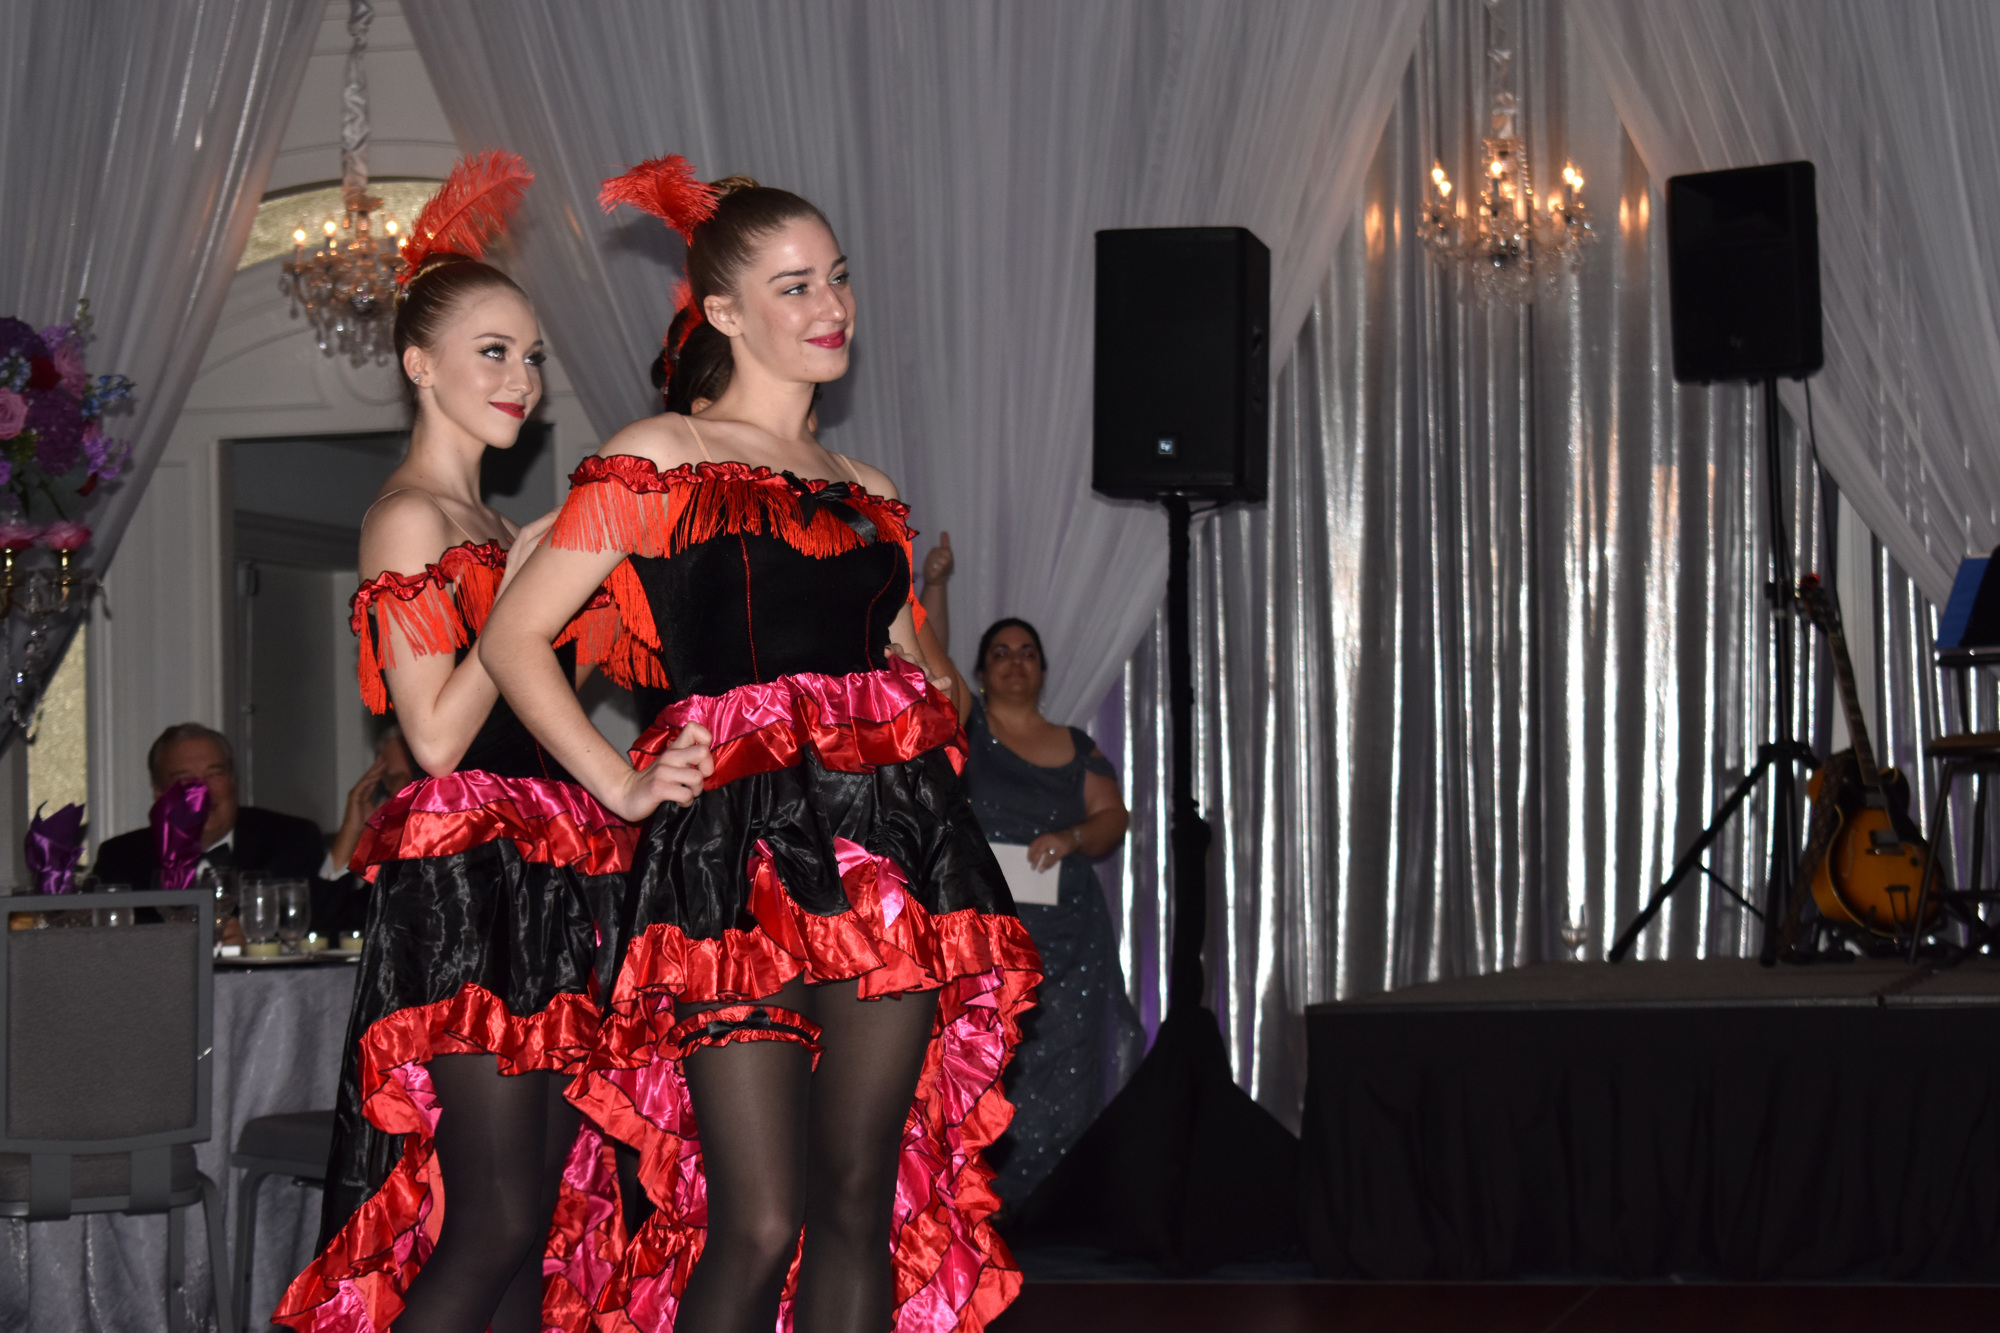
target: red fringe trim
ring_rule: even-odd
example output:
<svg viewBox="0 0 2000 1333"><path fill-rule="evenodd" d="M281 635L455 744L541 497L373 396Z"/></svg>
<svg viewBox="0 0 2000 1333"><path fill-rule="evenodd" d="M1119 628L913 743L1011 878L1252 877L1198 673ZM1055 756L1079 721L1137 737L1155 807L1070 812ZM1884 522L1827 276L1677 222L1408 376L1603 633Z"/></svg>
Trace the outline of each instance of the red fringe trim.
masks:
<svg viewBox="0 0 2000 1333"><path fill-rule="evenodd" d="M446 550L437 562L415 576L386 571L361 585L350 602L350 627L360 640L359 687L364 703L377 715L392 708L382 673L396 665L394 643L398 634L416 656L453 652L472 643L490 614L504 576L507 553L495 543L466 543ZM668 682L655 654L660 646L643 592L628 564L622 564L555 640L555 645L576 642L579 664L599 665L612 680L628 689L645 684L665 688ZM371 633L368 612L372 606L377 624Z"/></svg>
<svg viewBox="0 0 2000 1333"><path fill-rule="evenodd" d="M413 576L388 570L362 583L350 601L350 626L360 642L358 681L363 702L377 715L391 708L382 672L397 666L395 641L399 634L414 656L448 653L469 645L491 609L505 568L506 552L495 543L467 543L447 549L436 562ZM369 610L374 608L376 625L371 628Z"/></svg>
<svg viewBox="0 0 2000 1333"><path fill-rule="evenodd" d="M1019 1023L1039 979L1039 959L1019 919L962 911L934 918L902 893L898 868L842 841L843 878L854 910L829 918L805 913L784 891L765 856L753 861L752 931L729 931L719 940L692 940L667 925L648 928L630 949L597 1051L569 1094L600 1126L641 1150L641 1178L659 1210L635 1238L598 1301L598 1329L623 1333L669 1328L705 1238L706 1204L698 1135L679 1065L684 1053L675 1041L675 1003L750 999L771 994L795 975L816 982L859 977L864 998L940 989L938 1017L904 1136L896 1206L894 1263L898 1333L943 1333L984 1328L1017 1294L1021 1275L989 1221L999 1205L982 1154L1012 1118L998 1078L1019 1039Z"/></svg>
<svg viewBox="0 0 2000 1333"><path fill-rule="evenodd" d="M628 561L623 561L554 642L556 646L576 642L578 663L597 665L616 683L629 689L641 686L668 687L669 683L657 656L660 645L643 589Z"/></svg>
<svg viewBox="0 0 2000 1333"><path fill-rule="evenodd" d="M593 1045L598 1010L584 995L562 993L539 1015L517 1017L490 991L469 984L450 1000L400 1010L372 1024L360 1041L359 1073L363 1114L383 1132L406 1135L403 1154L382 1188L367 1200L320 1255L290 1284L272 1319L305 1333L346 1333L388 1329L402 1309L403 1294L431 1252L442 1224L445 1199L435 1157L434 1134L439 1110L423 1066L439 1054L495 1053L502 1073L571 1072L582 1064ZM624 1246L609 1147L586 1125L571 1155L545 1255L544 1325L578 1333L590 1328L589 1313Z"/></svg>
<svg viewBox="0 0 2000 1333"><path fill-rule="evenodd" d="M662 473L650 460L634 455L587 457L571 476L573 488L548 537L553 546L583 550L619 550L644 556L665 557L722 535L751 534L776 537L811 558L826 558L861 548L866 542L850 525L828 510L819 509L808 523L800 521L798 496L785 476L736 462L685 464ZM848 483L848 503L875 524L881 540L908 542L907 506ZM805 483L813 494L839 483L816 479Z"/></svg>

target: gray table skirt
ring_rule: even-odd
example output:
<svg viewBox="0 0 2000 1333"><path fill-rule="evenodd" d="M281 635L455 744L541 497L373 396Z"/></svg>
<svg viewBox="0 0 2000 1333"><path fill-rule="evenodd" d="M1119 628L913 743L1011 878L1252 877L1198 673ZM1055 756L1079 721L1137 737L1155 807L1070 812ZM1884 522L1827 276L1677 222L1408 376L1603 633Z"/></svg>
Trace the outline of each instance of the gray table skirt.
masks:
<svg viewBox="0 0 2000 1333"><path fill-rule="evenodd" d="M215 1053L211 1140L196 1149L200 1169L219 1184L224 1196L226 1236L234 1243L236 1173L225 1164L243 1124L260 1115L332 1106L357 971L351 964L219 971L215 975ZM99 1215L37 1224L8 1219L0 1231L0 1329L10 1333L153 1333L164 1326L166 1219ZM263 1328L286 1283L310 1261L318 1227L321 1191L274 1178L266 1181L259 1208L249 1328ZM189 1210L187 1225L190 1295L195 1327L215 1327L204 1226L199 1207Z"/></svg>

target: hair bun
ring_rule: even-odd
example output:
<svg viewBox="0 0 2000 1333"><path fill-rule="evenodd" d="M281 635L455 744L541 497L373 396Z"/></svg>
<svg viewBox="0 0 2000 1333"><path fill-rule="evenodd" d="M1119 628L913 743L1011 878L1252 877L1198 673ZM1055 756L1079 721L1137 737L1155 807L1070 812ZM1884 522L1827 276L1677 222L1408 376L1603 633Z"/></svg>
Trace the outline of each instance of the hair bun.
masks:
<svg viewBox="0 0 2000 1333"><path fill-rule="evenodd" d="M732 175L708 184L718 203L730 195L742 190L761 188L759 182L752 177L741 175Z"/></svg>

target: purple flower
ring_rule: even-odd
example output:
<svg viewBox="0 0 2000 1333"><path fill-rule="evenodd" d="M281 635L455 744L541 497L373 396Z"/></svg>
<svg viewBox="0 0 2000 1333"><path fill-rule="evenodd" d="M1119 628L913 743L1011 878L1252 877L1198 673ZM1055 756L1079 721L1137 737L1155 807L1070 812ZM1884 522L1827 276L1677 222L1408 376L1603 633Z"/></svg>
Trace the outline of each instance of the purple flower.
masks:
<svg viewBox="0 0 2000 1333"><path fill-rule="evenodd" d="M38 433L35 454L36 462L51 476L59 476L72 470L82 458L83 422L79 406L75 399L60 390L48 390L30 398L25 427Z"/></svg>
<svg viewBox="0 0 2000 1333"><path fill-rule="evenodd" d="M5 486L10 483L13 467L12 463L0 457L0 486Z"/></svg>
<svg viewBox="0 0 2000 1333"><path fill-rule="evenodd" d="M129 461L130 447L127 441L106 437L94 420L86 426L82 440L82 445L88 472L103 482L115 481L122 475ZM0 476L0 485L6 485L6 479Z"/></svg>
<svg viewBox="0 0 2000 1333"><path fill-rule="evenodd" d="M0 357L17 353L26 359L48 356L49 348L33 328L18 319L0 317Z"/></svg>
<svg viewBox="0 0 2000 1333"><path fill-rule="evenodd" d="M14 439L25 427L28 411L27 401L20 395L0 389L0 440Z"/></svg>

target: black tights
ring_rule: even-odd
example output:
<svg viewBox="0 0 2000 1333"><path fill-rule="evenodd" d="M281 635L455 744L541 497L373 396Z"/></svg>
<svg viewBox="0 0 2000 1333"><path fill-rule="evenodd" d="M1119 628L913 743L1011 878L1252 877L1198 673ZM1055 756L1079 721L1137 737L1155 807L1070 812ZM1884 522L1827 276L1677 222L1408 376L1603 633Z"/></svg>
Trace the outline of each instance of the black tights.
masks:
<svg viewBox="0 0 2000 1333"><path fill-rule="evenodd" d="M804 1243L793 1311L795 1333L886 1333L893 1315L890 1227L901 1136L924 1059L937 1002L936 991L863 1001L853 981L808 987L795 980L762 1002L800 1012L823 1027L822 1052L816 1072L805 1047L785 1041L747 1041L698 1049L687 1059L686 1074L701 1138L708 1199L708 1240L680 1304L675 1333L767 1333L774 1327L784 1280L803 1227Z"/></svg>
<svg viewBox="0 0 2000 1333"><path fill-rule="evenodd" d="M445 1197L444 1221L435 1248L407 1291L403 1312L394 1322L395 1333L531 1333L541 1333L542 1260L564 1166L582 1117L563 1097L564 1077L547 1073L501 1075L491 1054L464 1054L436 1057L426 1066L441 1107L435 1142Z"/></svg>

